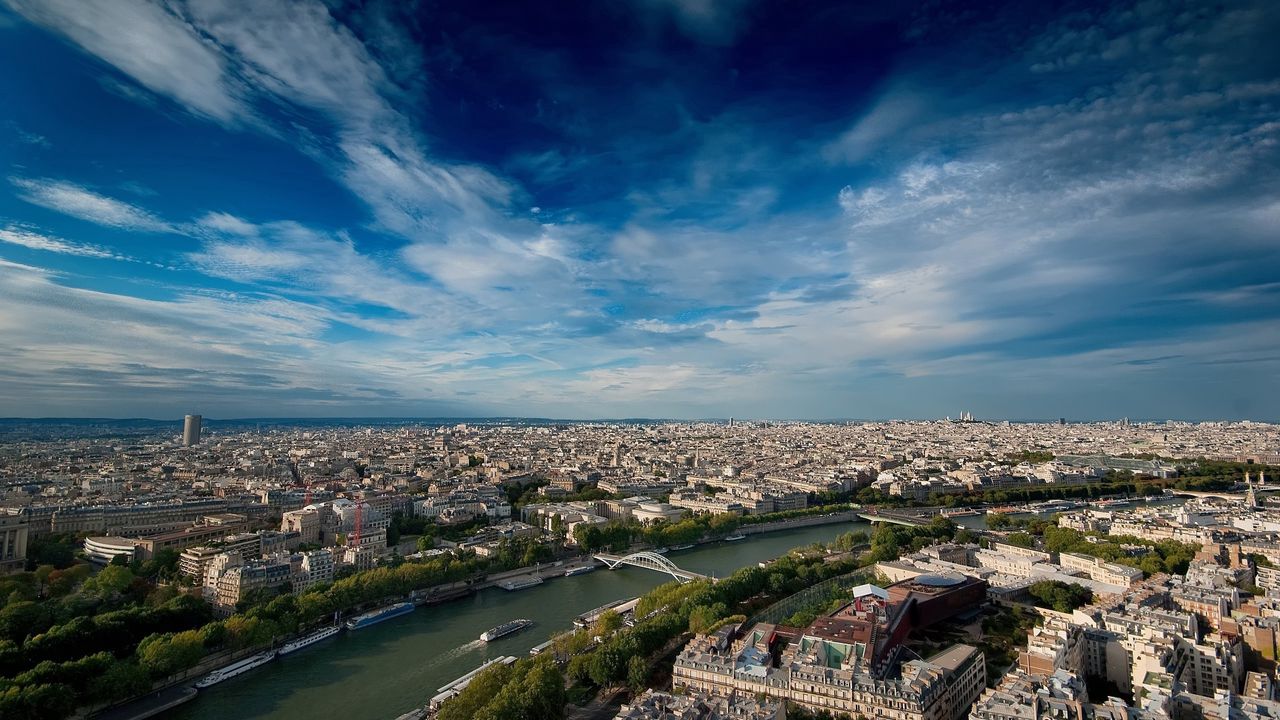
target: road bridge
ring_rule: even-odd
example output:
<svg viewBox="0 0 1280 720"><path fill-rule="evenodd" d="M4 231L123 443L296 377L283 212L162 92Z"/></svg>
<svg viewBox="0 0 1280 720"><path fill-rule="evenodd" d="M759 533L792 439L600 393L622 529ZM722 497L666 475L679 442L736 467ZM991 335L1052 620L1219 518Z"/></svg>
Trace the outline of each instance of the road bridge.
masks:
<svg viewBox="0 0 1280 720"><path fill-rule="evenodd" d="M1196 491L1173 489L1172 494L1176 496L1199 498L1211 498L1215 499L1245 501L1247 497L1247 494L1239 494L1220 492L1200 491Z"/></svg>
<svg viewBox="0 0 1280 720"><path fill-rule="evenodd" d="M680 582L702 579L714 579L707 576L682 569L669 559L657 553L649 551L642 551L623 556L608 554L598 554L593 557L602 562L611 570L615 569L621 565L628 565L667 573Z"/></svg>
<svg viewBox="0 0 1280 720"><path fill-rule="evenodd" d="M872 523L882 522L912 527L919 527L928 524L922 520L917 518L904 516L872 513L860 513L859 516L865 520Z"/></svg>

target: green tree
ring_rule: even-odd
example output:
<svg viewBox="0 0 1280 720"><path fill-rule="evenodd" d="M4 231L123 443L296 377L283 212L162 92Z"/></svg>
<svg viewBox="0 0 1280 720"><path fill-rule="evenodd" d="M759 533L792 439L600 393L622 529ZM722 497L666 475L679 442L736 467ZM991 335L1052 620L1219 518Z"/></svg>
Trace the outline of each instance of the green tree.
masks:
<svg viewBox="0 0 1280 720"><path fill-rule="evenodd" d="M1012 545L1024 548L1035 548L1035 539L1029 534L1025 532L1016 532L1010 534L1005 538L1005 542Z"/></svg>
<svg viewBox="0 0 1280 720"><path fill-rule="evenodd" d="M52 623L53 618L45 605L30 601L20 601L8 605L0 611L0 637L6 638L18 645L22 644L29 635L36 635L47 629Z"/></svg>
<svg viewBox="0 0 1280 720"><path fill-rule="evenodd" d="M138 646L137 653L140 665L157 678L165 677L195 665L205 654L203 634L196 630L177 633L154 634L144 639Z"/></svg>
<svg viewBox="0 0 1280 720"><path fill-rule="evenodd" d="M627 671L627 681L629 686L634 693L638 695L646 688L648 682L649 668L647 661L642 657L637 655L632 657L628 660Z"/></svg>

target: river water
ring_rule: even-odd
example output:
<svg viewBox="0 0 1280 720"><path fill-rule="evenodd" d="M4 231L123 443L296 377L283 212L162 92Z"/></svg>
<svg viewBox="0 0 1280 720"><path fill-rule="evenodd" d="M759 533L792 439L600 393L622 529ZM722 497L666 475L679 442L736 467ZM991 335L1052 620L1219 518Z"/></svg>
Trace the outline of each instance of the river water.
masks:
<svg viewBox="0 0 1280 720"><path fill-rule="evenodd" d="M613 601L637 596L671 579L668 575L641 568L623 567L613 571L601 569L584 575L549 580L542 585L511 593L494 587L463 599L434 606L354 632L347 632L203 691L194 700L161 716L170 720L389 720L424 704L443 686L492 658L505 655L526 656L530 648L571 627L576 616ZM872 529L867 522L849 522L747 536L744 541L713 543L667 555L683 569L722 578L740 568L785 554L791 549L816 542L828 542L843 532ZM487 644L477 640L483 631L518 617L534 620L533 627ZM956 518L959 525L976 528L986 525L982 515Z"/></svg>

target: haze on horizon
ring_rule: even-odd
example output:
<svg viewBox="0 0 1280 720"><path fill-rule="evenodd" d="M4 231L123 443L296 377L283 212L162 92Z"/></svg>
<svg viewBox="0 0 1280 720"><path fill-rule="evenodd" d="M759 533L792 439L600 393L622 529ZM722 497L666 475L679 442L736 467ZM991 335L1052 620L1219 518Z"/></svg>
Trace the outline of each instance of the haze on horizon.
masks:
<svg viewBox="0 0 1280 720"><path fill-rule="evenodd" d="M1280 419L1280 26L1280 4L1263 0L1028 3L789 3L778 0L636 0L560 3L555 13L524 3L177 0L0 0L0 225L0 416L205 417L477 416L600 417L937 418L967 410L981 418Z"/></svg>

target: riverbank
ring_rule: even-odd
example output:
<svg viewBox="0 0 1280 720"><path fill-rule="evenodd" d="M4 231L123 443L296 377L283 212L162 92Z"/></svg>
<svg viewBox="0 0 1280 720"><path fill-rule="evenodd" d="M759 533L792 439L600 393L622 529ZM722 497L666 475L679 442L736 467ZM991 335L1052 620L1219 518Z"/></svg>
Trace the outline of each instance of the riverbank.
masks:
<svg viewBox="0 0 1280 720"><path fill-rule="evenodd" d="M624 567L612 572L603 569L512 592L493 587L472 592L454 601L423 605L417 611L307 649L200 692L195 700L161 714L167 720L223 720L231 708L240 720L312 720L316 706L325 708L325 715L387 720L421 706L442 686L494 657L527 655L530 649L571 628L574 617L613 601L642 595L672 578L648 569ZM828 523L756 534L741 542L710 542L685 550L673 551L667 556L681 567L697 573L724 577L741 567L753 565L815 542L829 542L845 531L871 529L866 523ZM535 621L530 629L487 644L478 640L480 633L517 617Z"/></svg>

